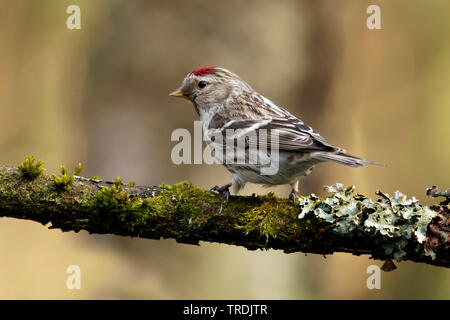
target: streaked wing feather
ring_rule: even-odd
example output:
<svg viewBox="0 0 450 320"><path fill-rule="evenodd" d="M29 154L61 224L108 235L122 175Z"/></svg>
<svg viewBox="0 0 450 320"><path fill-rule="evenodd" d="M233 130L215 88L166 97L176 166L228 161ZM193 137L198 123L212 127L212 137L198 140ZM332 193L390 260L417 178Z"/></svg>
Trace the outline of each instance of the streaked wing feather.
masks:
<svg viewBox="0 0 450 320"><path fill-rule="evenodd" d="M261 144L267 144L268 148L270 145L270 138L272 134L278 135L279 143L279 149L289 151L335 151L339 150L330 144L314 130L296 118L291 118L280 119L244 120L236 120L228 122L221 128L217 128L227 135L227 139L237 139L243 136L247 136L246 140L248 144L253 144L257 143L258 147L266 147ZM267 139L261 138L261 129L267 130ZM234 135L230 135L231 130L234 130Z"/></svg>

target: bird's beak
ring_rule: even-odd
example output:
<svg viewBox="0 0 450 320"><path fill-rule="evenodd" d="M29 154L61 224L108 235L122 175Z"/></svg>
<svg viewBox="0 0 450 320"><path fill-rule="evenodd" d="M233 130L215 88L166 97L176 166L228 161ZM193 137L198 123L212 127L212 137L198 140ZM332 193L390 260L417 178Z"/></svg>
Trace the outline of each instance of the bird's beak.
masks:
<svg viewBox="0 0 450 320"><path fill-rule="evenodd" d="M188 94L182 90L182 87L179 88L168 95L171 96L176 97L187 98Z"/></svg>

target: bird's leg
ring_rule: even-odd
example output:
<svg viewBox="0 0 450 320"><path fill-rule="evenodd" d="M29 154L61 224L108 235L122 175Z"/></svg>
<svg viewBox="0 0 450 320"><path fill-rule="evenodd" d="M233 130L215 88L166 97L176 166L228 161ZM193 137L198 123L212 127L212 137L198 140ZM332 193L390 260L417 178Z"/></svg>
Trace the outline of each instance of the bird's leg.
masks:
<svg viewBox="0 0 450 320"><path fill-rule="evenodd" d="M210 189L210 191L215 191L219 193L224 195L227 203L229 202L230 194L229 188L231 187L232 183L229 183L220 187L218 186L217 185Z"/></svg>
<svg viewBox="0 0 450 320"><path fill-rule="evenodd" d="M299 182L297 179L297 181L291 184L292 190L289 196L289 199L293 201L294 205L295 205L295 201L298 196L299 192Z"/></svg>

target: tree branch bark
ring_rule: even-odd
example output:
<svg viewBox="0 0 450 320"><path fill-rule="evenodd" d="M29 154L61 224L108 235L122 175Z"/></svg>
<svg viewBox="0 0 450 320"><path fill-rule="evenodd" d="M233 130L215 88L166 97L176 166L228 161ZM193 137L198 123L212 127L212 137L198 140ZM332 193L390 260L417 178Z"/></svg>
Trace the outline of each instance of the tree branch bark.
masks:
<svg viewBox="0 0 450 320"><path fill-rule="evenodd" d="M244 246L248 249L280 249L287 253L300 251L305 253L330 254L337 252L347 252L356 255L367 254L376 259L389 261L394 258L398 261L407 260L450 268L450 217L448 199L440 204L430 207L421 205L417 200L404 198L400 193L390 196L378 191L380 199L375 201L354 192L352 187L345 189L339 184L327 188L330 195L326 198L320 198L313 195L299 198L295 205L289 200L276 197L272 194L261 196L231 196L229 204L225 203L222 196L200 189L188 183L150 187L123 185L119 180L112 182L77 177L65 188L55 183L55 178L43 174L34 179L26 178L18 168L0 167L0 216L31 220L65 231L76 231L85 230L91 233L120 235L153 239L172 238L181 243L198 244L200 240ZM429 196L447 196L434 189L430 189Z"/></svg>

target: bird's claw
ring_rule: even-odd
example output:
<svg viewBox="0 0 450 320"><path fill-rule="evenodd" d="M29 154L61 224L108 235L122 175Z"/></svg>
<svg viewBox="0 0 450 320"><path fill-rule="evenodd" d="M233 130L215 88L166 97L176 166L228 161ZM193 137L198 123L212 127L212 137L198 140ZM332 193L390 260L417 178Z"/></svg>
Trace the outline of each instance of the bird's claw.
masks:
<svg viewBox="0 0 450 320"><path fill-rule="evenodd" d="M296 204L296 200L298 196L296 193L293 192L289 194L289 198L292 202L293 201L294 206Z"/></svg>
<svg viewBox="0 0 450 320"><path fill-rule="evenodd" d="M209 190L211 191L215 191L219 193L224 195L226 200L226 203L230 202L229 201L230 196L229 185L225 185L221 187L217 186L215 186Z"/></svg>

